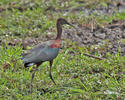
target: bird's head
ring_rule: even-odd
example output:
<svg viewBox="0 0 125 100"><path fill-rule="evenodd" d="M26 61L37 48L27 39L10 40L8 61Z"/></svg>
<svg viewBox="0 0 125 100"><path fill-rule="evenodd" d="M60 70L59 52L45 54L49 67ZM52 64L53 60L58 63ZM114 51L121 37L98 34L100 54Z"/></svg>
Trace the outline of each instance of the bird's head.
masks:
<svg viewBox="0 0 125 100"><path fill-rule="evenodd" d="M63 18L59 18L57 21L57 23L61 24L62 25L66 24L71 26L75 28L75 29L77 28Z"/></svg>
<svg viewBox="0 0 125 100"><path fill-rule="evenodd" d="M66 24L70 25L69 21L68 23L64 18L60 18L56 21L62 25Z"/></svg>
<svg viewBox="0 0 125 100"><path fill-rule="evenodd" d="M59 18L57 21L57 29L58 33L56 39L61 39L62 29L61 25L62 25L66 24L71 26L76 29L77 32L79 30L73 25L63 18Z"/></svg>

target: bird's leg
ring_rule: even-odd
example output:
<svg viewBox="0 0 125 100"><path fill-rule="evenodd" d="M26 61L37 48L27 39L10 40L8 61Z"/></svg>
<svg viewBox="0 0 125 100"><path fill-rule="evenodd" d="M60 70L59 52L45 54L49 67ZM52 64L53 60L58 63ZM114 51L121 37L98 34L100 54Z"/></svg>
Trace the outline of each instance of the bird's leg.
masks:
<svg viewBox="0 0 125 100"><path fill-rule="evenodd" d="M49 76L55 85L56 85L55 81L54 81L51 73L53 61L54 60L50 61L50 65Z"/></svg>
<svg viewBox="0 0 125 100"><path fill-rule="evenodd" d="M35 72L37 71L38 66L37 66L34 71L31 78L30 89L30 93L32 93L32 88L33 88L32 84L34 76L35 76Z"/></svg>

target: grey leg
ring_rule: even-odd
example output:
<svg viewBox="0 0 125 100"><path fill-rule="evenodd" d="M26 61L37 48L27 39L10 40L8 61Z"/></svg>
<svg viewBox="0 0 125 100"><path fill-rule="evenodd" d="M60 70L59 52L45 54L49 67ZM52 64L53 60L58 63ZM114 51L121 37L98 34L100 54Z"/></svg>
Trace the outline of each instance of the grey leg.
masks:
<svg viewBox="0 0 125 100"><path fill-rule="evenodd" d="M52 80L55 85L56 85L56 84L52 76L51 72L52 68L53 61L54 60L50 61L50 65L49 76L51 80Z"/></svg>
<svg viewBox="0 0 125 100"><path fill-rule="evenodd" d="M35 76L35 72L36 72L38 67L37 66L33 73L31 78L30 89L30 93L32 93L32 88L33 88L32 84L34 76Z"/></svg>

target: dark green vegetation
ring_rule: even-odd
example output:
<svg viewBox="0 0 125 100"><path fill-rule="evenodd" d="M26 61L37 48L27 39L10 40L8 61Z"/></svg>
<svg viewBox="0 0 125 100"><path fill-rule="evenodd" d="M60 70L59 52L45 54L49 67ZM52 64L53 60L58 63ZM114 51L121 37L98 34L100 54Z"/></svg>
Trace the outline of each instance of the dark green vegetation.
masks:
<svg viewBox="0 0 125 100"><path fill-rule="evenodd" d="M115 20L121 21L125 20L125 13L117 12L117 8L113 14L104 14L98 15L97 13L93 13L88 17L84 12L79 10L78 8L81 7L92 9L96 8L100 6L103 6L107 8L109 4L118 3L113 0L90 0L88 3L88 0L50 0L52 1L44 0L1 0L0 3L0 48L0 99L15 100L19 99L24 100L32 100L32 98L35 100L39 99L44 100L66 100L64 99L71 100L82 99L92 100L96 100L100 99L105 100L112 99L123 100L125 97L125 57L118 54L112 55L110 53L106 53L106 59L102 60L99 60L85 56L84 56L83 52L86 53L90 53L91 51L90 47L83 46L81 47L76 45L69 40L65 41L63 48L57 58L55 59L52 71L53 77L57 84L56 87L52 82L49 77L49 67L47 62L42 64L37 72L33 82L33 93L32 95L28 92L30 83L31 73L34 66L28 69L24 69L24 67L21 60L20 61L21 56L20 55L23 51L22 43L20 41L24 41L35 38L46 38L46 34L49 33L56 35L56 19L60 17L66 18L70 22L74 23L80 27L85 25L92 24L94 19L95 22L94 27L103 27L108 24ZM95 53L95 56L101 56L101 54ZM9 46L13 44L13 41L17 41L14 43L15 46ZM32 48L30 44L29 45L26 49ZM70 28L68 26L64 28Z"/></svg>

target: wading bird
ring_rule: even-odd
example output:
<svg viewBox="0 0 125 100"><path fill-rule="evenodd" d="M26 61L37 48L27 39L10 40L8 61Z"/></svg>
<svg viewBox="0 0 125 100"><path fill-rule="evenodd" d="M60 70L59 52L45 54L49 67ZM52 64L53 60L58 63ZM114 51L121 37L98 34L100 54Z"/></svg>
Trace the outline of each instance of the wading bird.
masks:
<svg viewBox="0 0 125 100"><path fill-rule="evenodd" d="M56 26L57 24L57 35L56 39L47 41L43 43L38 45L34 48L30 50L30 51L25 54L24 55L22 59L23 59L23 61L25 68L29 67L33 65L36 65L36 68L33 73L31 78L30 91L32 94L32 82L35 75L35 73L37 69L43 62L48 61L50 62L50 65L49 76L53 83L56 85L56 84L53 78L51 73L53 61L57 56L60 48L61 39L62 29L62 25L67 24L75 28L76 29L75 27L64 19L63 18L59 18L57 21Z"/></svg>

